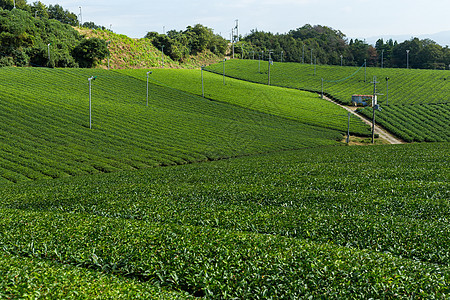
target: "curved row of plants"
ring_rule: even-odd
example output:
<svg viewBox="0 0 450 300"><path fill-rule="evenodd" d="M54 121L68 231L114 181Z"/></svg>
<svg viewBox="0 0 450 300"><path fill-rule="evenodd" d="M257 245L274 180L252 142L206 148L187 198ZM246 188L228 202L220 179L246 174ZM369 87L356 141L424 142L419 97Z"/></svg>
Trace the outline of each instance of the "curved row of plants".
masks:
<svg viewBox="0 0 450 300"><path fill-rule="evenodd" d="M448 104L421 104L417 105L402 105L384 106L382 111L376 113L376 122L400 138L407 142L437 142L450 141L450 108ZM372 118L372 108L366 108L359 111L368 118Z"/></svg>
<svg viewBox="0 0 450 300"><path fill-rule="evenodd" d="M32 258L35 264L55 262L73 266L81 278L96 277L101 273L117 278L116 285L118 291L127 284L135 286L136 296L144 295L141 287L149 284L178 292L180 296L192 295L218 299L229 298L253 299L268 298L374 298L380 296L406 298L445 298L449 296L450 275L448 245L450 241L449 204L448 143L434 143L378 147L329 147L283 152L216 162L80 177L8 185L0 190L0 248L4 254ZM55 271L62 284L75 274L65 269ZM23 293L16 285L9 288L10 296L21 297ZM50 284L44 275L36 279L44 288ZM115 288L113 284L108 286L107 294ZM30 275L24 269L20 278Z"/></svg>
<svg viewBox="0 0 450 300"><path fill-rule="evenodd" d="M322 92L322 77L324 81L323 91L339 102L345 104L351 104L351 95L356 94L373 94L373 79L375 75L379 81L377 92L383 94L378 100L382 104L402 104L425 103L448 103L450 99L450 73L444 70L417 70L382 68L347 67L293 63L284 63L274 62L270 69L270 84L272 85L313 91L318 93ZM264 84L268 84L268 62L255 60L235 60L225 61L225 74L228 76ZM211 71L219 74L223 74L223 62L206 67ZM388 84L385 77L389 77Z"/></svg>
<svg viewBox="0 0 450 300"><path fill-rule="evenodd" d="M302 91L260 85L230 78L224 78L216 74L208 72L201 74L201 70L155 70L149 78L150 82L184 91L188 93L200 96L204 94L205 98L230 104L297 121L305 124L338 130L346 133L348 126L348 119L346 110L318 97L314 94ZM370 127L356 117L351 119L350 126L351 134L362 136L370 136ZM141 80L146 78L146 70L119 70L119 72ZM202 77L203 75L203 90L202 87Z"/></svg>
<svg viewBox="0 0 450 300"><path fill-rule="evenodd" d="M343 136L339 131L305 124L227 104L214 102L173 89L149 83L149 107L146 106L146 81L106 70L65 69L1 68L0 121L2 157L0 161L0 177L14 182L104 172L145 168L161 165L182 164L266 152L336 144ZM89 92L88 77L98 75L97 79L92 81L92 129L89 129Z"/></svg>

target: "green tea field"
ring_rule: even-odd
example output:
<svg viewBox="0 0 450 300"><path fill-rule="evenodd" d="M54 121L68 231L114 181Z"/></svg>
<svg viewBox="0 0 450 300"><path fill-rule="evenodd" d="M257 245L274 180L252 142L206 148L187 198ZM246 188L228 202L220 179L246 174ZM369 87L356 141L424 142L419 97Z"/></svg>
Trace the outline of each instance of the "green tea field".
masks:
<svg viewBox="0 0 450 300"><path fill-rule="evenodd" d="M175 89L153 84L149 85L149 106L146 102L146 78L138 79L116 72L104 70L60 69L2 68L0 86L0 146L2 153L0 161L0 180L16 182L25 180L44 179L122 170L131 170L164 165L181 164L268 152L336 144L342 139L345 130L338 126L320 127L222 102L212 101ZM88 78L93 75L98 76L92 83L92 129L89 128L89 91ZM361 126L361 131L368 130Z"/></svg>
<svg viewBox="0 0 450 300"><path fill-rule="evenodd" d="M328 147L290 151L197 164L3 185L0 191L1 298L31 297L96 298L163 298L167 299L201 297L217 299L356 298L447 298L450 294L449 246L450 242L449 169L448 143L360 147Z"/></svg>
<svg viewBox="0 0 450 300"><path fill-rule="evenodd" d="M408 142L417 141L450 141L450 116L448 112L450 100L450 72L443 70L415 70L380 68L346 67L275 62L271 67L270 80L271 85L322 93L343 104L351 104L351 96L355 94L365 94L372 95L374 89L373 80L376 76L377 85L378 101L383 109L379 114L378 123L398 137ZM232 77L268 85L268 62L255 60L231 60L225 62L225 75ZM219 74L223 74L223 62L208 67L207 70ZM361 113L371 119L371 109L367 109Z"/></svg>
<svg viewBox="0 0 450 300"><path fill-rule="evenodd" d="M203 71L203 91L201 70L173 70L153 69L149 75L147 104L147 70L0 68L0 249L0 299L238 299L446 299L450 297L450 145L445 136L434 136L438 142L395 145L347 146L342 141L347 128L347 114L345 110L308 92L241 81ZM369 128L356 118L351 118L351 133L363 137L368 135ZM393 124L393 128L423 134L423 142L433 133ZM447 117L448 109L429 110L429 116ZM89 81L90 76L97 76L91 83L91 129L89 119ZM409 108L411 117L418 112Z"/></svg>

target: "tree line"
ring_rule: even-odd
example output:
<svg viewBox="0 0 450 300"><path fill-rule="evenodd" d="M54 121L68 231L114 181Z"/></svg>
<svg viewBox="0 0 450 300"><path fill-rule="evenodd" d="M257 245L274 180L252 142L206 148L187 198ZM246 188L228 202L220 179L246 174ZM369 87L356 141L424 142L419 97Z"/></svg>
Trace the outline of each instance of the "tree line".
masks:
<svg viewBox="0 0 450 300"><path fill-rule="evenodd" d="M342 32L326 26L317 25L313 26L308 24L284 34L276 34L256 30L252 30L250 34L244 37L233 37L234 42L234 52L237 57L269 59L269 51L271 59L279 61L336 65L359 66L366 62L367 66L403 68L407 67L425 69L447 69L450 64L450 50L448 46L444 47L429 39L423 40L416 38L399 43L396 41L379 39L373 47L364 41L357 39L348 41Z"/></svg>
<svg viewBox="0 0 450 300"><path fill-rule="evenodd" d="M183 31L172 30L167 32L167 34L160 34L156 32L148 32L145 38L150 39L153 45L171 58L172 60L182 62L188 58L204 52L209 51L216 55L221 56L225 55L228 47L228 41L219 35L213 33L213 30L200 24L196 24L195 26L189 26Z"/></svg>
<svg viewBox="0 0 450 300"><path fill-rule="evenodd" d="M92 67L100 60L109 55L106 41L96 38L87 39L71 27L78 24L77 17L58 5L48 7L40 2L36 2L31 5L27 5L25 0L16 0L16 9L10 0L0 0L0 66L34 66L57 67L82 67L87 68Z"/></svg>

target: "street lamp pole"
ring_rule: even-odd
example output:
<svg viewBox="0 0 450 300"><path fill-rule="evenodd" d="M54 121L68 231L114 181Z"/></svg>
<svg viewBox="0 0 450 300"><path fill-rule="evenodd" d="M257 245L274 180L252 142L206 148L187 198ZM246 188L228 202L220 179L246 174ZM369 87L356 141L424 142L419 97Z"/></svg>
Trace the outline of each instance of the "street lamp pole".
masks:
<svg viewBox="0 0 450 300"><path fill-rule="evenodd" d="M204 85L203 74L203 70L204 66L202 64L201 69L201 73L202 87L202 95L203 99L205 97L204 94Z"/></svg>
<svg viewBox="0 0 450 300"><path fill-rule="evenodd" d="M162 45L162 66L164 69L164 46L166 45Z"/></svg>
<svg viewBox="0 0 450 300"><path fill-rule="evenodd" d="M409 54L410 50L406 50L407 56L407 69L409 69Z"/></svg>
<svg viewBox="0 0 450 300"><path fill-rule="evenodd" d="M321 99L325 98L324 97L324 80L325 79L321 78L321 88L322 86L321 93Z"/></svg>
<svg viewBox="0 0 450 300"><path fill-rule="evenodd" d="M303 44L302 60L302 64L304 64L305 50L305 45Z"/></svg>
<svg viewBox="0 0 450 300"><path fill-rule="evenodd" d="M148 102L149 102L148 100L149 96L148 98L149 92L149 74L152 74L152 71L149 71L145 74L147 74L147 87L146 102L146 106L148 106Z"/></svg>
<svg viewBox="0 0 450 300"><path fill-rule="evenodd" d="M48 46L48 61L50 64L50 47L51 43L50 43L46 46Z"/></svg>
<svg viewBox="0 0 450 300"><path fill-rule="evenodd" d="M223 85L225 85L225 65L226 59L224 59L223 62Z"/></svg>
<svg viewBox="0 0 450 300"><path fill-rule="evenodd" d="M388 77L386 77L387 90L386 95L386 106L388 106L388 100L389 88L388 83L390 78Z"/></svg>
<svg viewBox="0 0 450 300"><path fill-rule="evenodd" d="M343 55L340 55L341 61L341 68L343 65Z"/></svg>
<svg viewBox="0 0 450 300"><path fill-rule="evenodd" d="M96 79L98 77L96 76L90 76L92 77L88 78L89 84L89 128L92 129L91 114L92 116L91 101L91 81Z"/></svg>
<svg viewBox="0 0 450 300"><path fill-rule="evenodd" d="M80 26L81 28L83 24L82 19L82 7L81 6L79 7L80 11Z"/></svg>

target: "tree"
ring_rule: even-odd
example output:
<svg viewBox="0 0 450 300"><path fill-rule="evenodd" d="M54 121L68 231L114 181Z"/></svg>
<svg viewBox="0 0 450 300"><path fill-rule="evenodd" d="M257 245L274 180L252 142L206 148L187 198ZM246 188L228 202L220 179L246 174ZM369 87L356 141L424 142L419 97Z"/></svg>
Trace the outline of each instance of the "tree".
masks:
<svg viewBox="0 0 450 300"><path fill-rule="evenodd" d="M73 56L80 67L85 68L90 68L95 66L96 62L105 58L106 58L109 52L106 41L98 38L89 38L91 39L86 39L81 42L73 51Z"/></svg>
<svg viewBox="0 0 450 300"><path fill-rule="evenodd" d="M77 26L78 24L78 20L76 15L66 10L61 6L57 4L55 5L49 5L48 10L49 18L57 20L61 22L62 23L67 24L73 26Z"/></svg>

